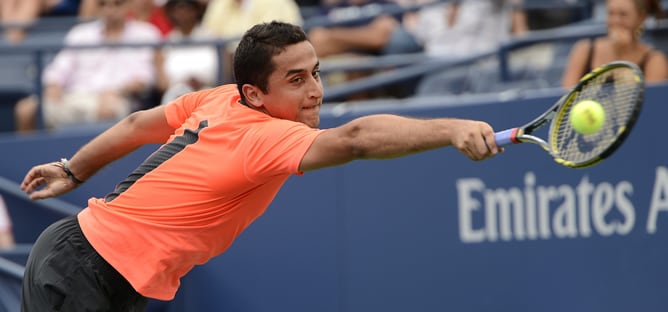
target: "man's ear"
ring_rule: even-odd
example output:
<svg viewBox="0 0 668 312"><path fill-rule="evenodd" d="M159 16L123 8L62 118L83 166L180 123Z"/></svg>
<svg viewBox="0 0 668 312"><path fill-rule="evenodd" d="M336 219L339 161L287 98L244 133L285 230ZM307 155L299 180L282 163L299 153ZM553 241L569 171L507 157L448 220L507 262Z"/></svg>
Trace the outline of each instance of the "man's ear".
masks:
<svg viewBox="0 0 668 312"><path fill-rule="evenodd" d="M245 97L247 103L246 104L253 107L259 107L263 106L262 96L262 92L258 87L248 84L244 84L242 87L242 91Z"/></svg>

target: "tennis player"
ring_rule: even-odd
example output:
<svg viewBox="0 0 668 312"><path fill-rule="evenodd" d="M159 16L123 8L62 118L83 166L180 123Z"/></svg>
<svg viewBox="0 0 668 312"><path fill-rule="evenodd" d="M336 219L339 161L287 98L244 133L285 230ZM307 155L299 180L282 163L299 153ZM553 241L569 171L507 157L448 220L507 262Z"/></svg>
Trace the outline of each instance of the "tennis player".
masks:
<svg viewBox="0 0 668 312"><path fill-rule="evenodd" d="M46 228L35 243L26 266L22 295L22 311L144 311L149 298L167 301L173 299L180 285L180 279L193 268L224 252L241 232L264 212L288 177L317 169L344 164L357 159L381 159L398 157L452 145L470 159L477 161L494 155L503 150L495 145L493 129L485 122L456 119L415 119L392 115L375 115L362 117L336 128L318 129L323 90L319 75L319 60L301 27L279 22L255 25L243 35L235 54L234 68L237 85L226 85L185 95L166 105L134 113L84 145L71 159L35 166L27 174L20 187L34 200L60 195L73 189L104 166L148 143L163 144L110 193L102 198L93 198L79 214L59 221Z"/></svg>

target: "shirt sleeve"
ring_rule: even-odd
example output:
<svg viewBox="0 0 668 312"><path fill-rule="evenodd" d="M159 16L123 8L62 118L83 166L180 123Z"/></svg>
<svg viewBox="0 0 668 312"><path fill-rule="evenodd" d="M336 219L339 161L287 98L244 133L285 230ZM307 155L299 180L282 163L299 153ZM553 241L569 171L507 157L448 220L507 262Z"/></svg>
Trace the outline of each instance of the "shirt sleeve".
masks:
<svg viewBox="0 0 668 312"><path fill-rule="evenodd" d="M247 176L251 181L260 182L265 179L278 175L291 174L302 174L299 170L299 166L304 156L317 136L323 132L320 130L314 129L300 123L284 120L275 120L264 125L249 135L245 142L248 147L246 160L244 170Z"/></svg>
<svg viewBox="0 0 668 312"><path fill-rule="evenodd" d="M198 100L196 96L197 93L188 93L165 105L165 116L169 125L176 129L180 128L186 120L190 117L197 106Z"/></svg>

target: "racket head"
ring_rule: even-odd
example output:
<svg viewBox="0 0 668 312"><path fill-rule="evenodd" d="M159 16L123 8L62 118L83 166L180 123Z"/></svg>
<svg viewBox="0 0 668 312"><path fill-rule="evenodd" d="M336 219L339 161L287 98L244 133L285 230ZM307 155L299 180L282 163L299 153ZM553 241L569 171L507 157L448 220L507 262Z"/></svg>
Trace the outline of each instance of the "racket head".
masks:
<svg viewBox="0 0 668 312"><path fill-rule="evenodd" d="M623 61L617 61L599 67L586 74L572 90L561 99L560 105L551 122L547 143L547 148L557 162L567 167L580 168L591 166L610 156L623 142L628 136L640 113L644 97L644 81L642 72L638 66L632 63ZM601 104L605 112L605 120L603 126L596 132L589 134L582 134L574 130L569 120L572 107L583 100L592 100Z"/></svg>

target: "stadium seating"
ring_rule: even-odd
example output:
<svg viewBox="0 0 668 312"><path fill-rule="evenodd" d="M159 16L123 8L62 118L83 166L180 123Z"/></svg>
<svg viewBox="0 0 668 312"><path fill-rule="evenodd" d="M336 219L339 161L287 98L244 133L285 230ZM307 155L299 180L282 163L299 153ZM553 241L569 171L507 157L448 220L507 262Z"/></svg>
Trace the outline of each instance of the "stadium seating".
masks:
<svg viewBox="0 0 668 312"><path fill-rule="evenodd" d="M0 88L0 132L9 132L14 131L15 127L14 116L14 104L20 99L28 95L28 92L21 88Z"/></svg>

